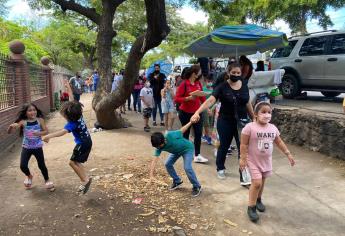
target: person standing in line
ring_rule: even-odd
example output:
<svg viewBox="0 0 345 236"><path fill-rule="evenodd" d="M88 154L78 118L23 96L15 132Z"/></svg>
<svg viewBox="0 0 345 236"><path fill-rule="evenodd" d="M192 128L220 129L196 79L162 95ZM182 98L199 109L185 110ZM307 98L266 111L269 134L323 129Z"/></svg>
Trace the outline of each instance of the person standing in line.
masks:
<svg viewBox="0 0 345 236"><path fill-rule="evenodd" d="M175 98L176 103L180 104L179 109L179 118L182 126L186 125L190 120L191 118L200 107L201 104L206 100L205 96L195 95L190 94L197 91L203 91L202 84L201 86L200 80L202 76L201 69L199 65L194 65L187 69L184 75L184 81L180 85L177 90ZM193 122L192 126L194 131L194 137L195 153L194 162L203 163L208 162L208 159L204 157L200 154L201 143L202 131L202 119L197 120L199 121ZM189 140L190 128L182 135Z"/></svg>
<svg viewBox="0 0 345 236"><path fill-rule="evenodd" d="M270 104L266 102L261 102L256 105L254 110L255 118L255 122L252 122L246 125L242 131L241 140L241 149L240 168L243 170L248 167L251 177L251 181L252 183L249 190L249 200L247 212L249 219L253 222L257 222L259 218L256 209L260 212L265 212L266 208L262 201L262 196L266 178L272 175L272 163L273 143L275 143L278 147L287 157L291 166L295 166L295 161L292 155L286 145L281 138L278 128L270 123L272 115L272 108Z"/></svg>
<svg viewBox="0 0 345 236"><path fill-rule="evenodd" d="M133 98L133 107L135 112L137 112L141 113L141 107L140 92L143 87L144 87L144 82L142 76L139 76L136 82L135 83L132 94Z"/></svg>
<svg viewBox="0 0 345 236"><path fill-rule="evenodd" d="M210 97L197 109L191 119L192 123L200 122L200 116L202 112L214 104L219 100L221 105L217 122L217 129L219 137L220 145L217 152L216 164L217 166L217 175L219 179L226 179L225 166L225 162L228 150L234 137L238 134L237 126L238 124L238 111L240 107L245 107L253 118L253 107L252 106L249 100L249 92L248 87L243 85L241 79L241 68L239 64L234 63L229 66L230 72L230 78L217 86Z"/></svg>
<svg viewBox="0 0 345 236"><path fill-rule="evenodd" d="M79 102L80 100L81 95L83 92L84 82L81 77L79 72L77 72L75 77L72 77L69 82L70 86L71 86L74 100L75 101Z"/></svg>
<svg viewBox="0 0 345 236"><path fill-rule="evenodd" d="M175 96L175 94L171 85L171 81L166 79L165 86L161 91L162 100L161 105L162 103L162 111L164 115L164 119L165 127L166 130L172 130L173 122L175 111L175 106L173 100Z"/></svg>
<svg viewBox="0 0 345 236"><path fill-rule="evenodd" d="M100 77L97 70L95 70L92 76L93 85L93 89L95 93L97 90L98 85L99 83Z"/></svg>
<svg viewBox="0 0 345 236"><path fill-rule="evenodd" d="M210 68L209 59L206 57L201 57L197 59L197 65L198 63L201 69L202 75L202 81L206 81L207 78L209 74Z"/></svg>
<svg viewBox="0 0 345 236"><path fill-rule="evenodd" d="M244 55L242 55L239 60L241 66L242 76L242 82L245 84L243 85L247 85L249 80L253 73L253 65L251 61Z"/></svg>
<svg viewBox="0 0 345 236"><path fill-rule="evenodd" d="M141 89L140 93L140 97L142 104L143 111L144 127L144 131L146 132L150 132L149 120L151 116L152 112L153 102L154 104L153 97L153 91L152 89L149 81L146 81L145 83L145 87Z"/></svg>
<svg viewBox="0 0 345 236"><path fill-rule="evenodd" d="M157 126L156 120L157 110L158 108L161 121L160 125L163 126L165 125L163 121L163 116L161 104L162 97L161 96L161 91L164 87L165 79L166 81L166 76L162 73L160 71L160 67L159 63L154 65L155 70L154 72L150 74L148 79L151 83L151 87L153 90L154 105L153 112L153 126Z"/></svg>

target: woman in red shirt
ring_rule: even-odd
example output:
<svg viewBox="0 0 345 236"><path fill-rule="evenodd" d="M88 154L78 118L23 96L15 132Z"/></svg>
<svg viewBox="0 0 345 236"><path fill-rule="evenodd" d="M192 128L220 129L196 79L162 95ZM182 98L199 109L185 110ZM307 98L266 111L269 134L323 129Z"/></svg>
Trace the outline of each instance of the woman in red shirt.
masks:
<svg viewBox="0 0 345 236"><path fill-rule="evenodd" d="M199 81L202 75L200 65L192 65L187 71L184 76L184 80L177 89L175 98L175 102L179 104L179 118L182 126L186 125L194 114L205 100L205 96L199 96L191 95L191 93L198 90L202 92L202 85ZM208 160L200 155L200 151L202 132L202 118L198 122L193 124L194 136L195 153L194 162L207 162ZM190 128L183 134L184 138L189 139Z"/></svg>

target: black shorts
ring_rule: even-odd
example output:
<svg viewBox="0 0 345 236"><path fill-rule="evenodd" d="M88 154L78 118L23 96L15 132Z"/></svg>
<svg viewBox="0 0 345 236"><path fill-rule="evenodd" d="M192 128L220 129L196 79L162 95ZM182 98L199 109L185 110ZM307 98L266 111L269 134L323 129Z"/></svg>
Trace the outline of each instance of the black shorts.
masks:
<svg viewBox="0 0 345 236"><path fill-rule="evenodd" d="M92 147L92 142L90 141L80 144L77 144L75 147L73 151L73 153L70 159L72 161L80 163L83 163L87 161Z"/></svg>
<svg viewBox="0 0 345 236"><path fill-rule="evenodd" d="M147 119L151 117L152 112L152 108L146 108L144 109L143 110L143 117Z"/></svg>

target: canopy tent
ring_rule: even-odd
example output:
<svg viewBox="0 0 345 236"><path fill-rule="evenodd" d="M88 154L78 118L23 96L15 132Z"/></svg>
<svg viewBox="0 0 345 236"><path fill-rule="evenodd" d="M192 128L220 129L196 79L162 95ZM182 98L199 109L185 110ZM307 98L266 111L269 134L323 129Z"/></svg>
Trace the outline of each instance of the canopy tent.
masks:
<svg viewBox="0 0 345 236"><path fill-rule="evenodd" d="M255 54L257 51L262 52L272 49L286 46L289 44L285 33L271 30L252 24L247 24L245 25L230 25L221 27L206 35L196 40L186 47L185 52L196 57L229 57L233 56Z"/></svg>
<svg viewBox="0 0 345 236"><path fill-rule="evenodd" d="M166 60L159 60L150 65L150 66L146 71L146 77L147 77L152 73L154 72L154 65L159 64L160 66L160 72L164 74L165 74L166 78L170 73L171 75L173 64Z"/></svg>

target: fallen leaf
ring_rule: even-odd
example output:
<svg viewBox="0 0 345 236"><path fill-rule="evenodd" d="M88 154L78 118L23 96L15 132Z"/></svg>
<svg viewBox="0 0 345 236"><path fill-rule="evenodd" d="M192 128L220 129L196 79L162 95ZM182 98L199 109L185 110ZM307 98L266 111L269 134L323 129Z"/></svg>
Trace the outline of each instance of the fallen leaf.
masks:
<svg viewBox="0 0 345 236"><path fill-rule="evenodd" d="M227 219L224 219L224 222L229 225L235 227L237 227L239 225Z"/></svg>
<svg viewBox="0 0 345 236"><path fill-rule="evenodd" d="M152 210L152 211L146 213L138 214L140 216L145 216L143 217L148 216L149 216L155 213L156 212Z"/></svg>
<svg viewBox="0 0 345 236"><path fill-rule="evenodd" d="M129 179L135 175L131 174L124 174L122 177L125 179Z"/></svg>
<svg viewBox="0 0 345 236"><path fill-rule="evenodd" d="M190 227L190 229L195 230L197 228L197 224L192 224L188 227Z"/></svg>

